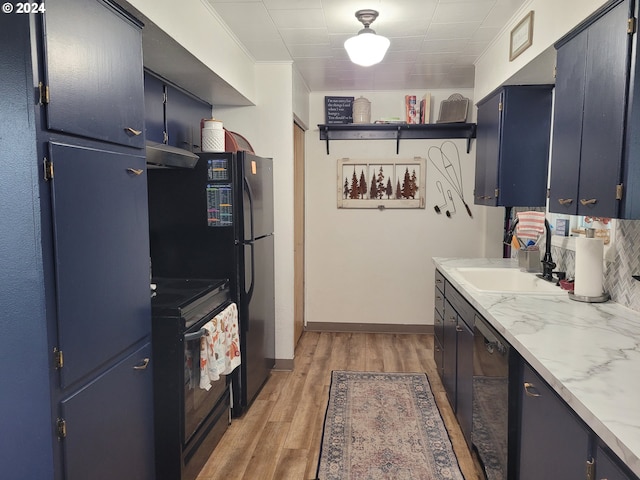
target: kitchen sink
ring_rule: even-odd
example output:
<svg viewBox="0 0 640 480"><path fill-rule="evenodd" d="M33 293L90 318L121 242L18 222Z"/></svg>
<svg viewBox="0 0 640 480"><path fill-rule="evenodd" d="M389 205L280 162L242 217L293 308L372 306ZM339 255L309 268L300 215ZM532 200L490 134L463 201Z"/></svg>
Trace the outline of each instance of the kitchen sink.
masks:
<svg viewBox="0 0 640 480"><path fill-rule="evenodd" d="M487 293L511 293L545 295L566 295L567 292L554 284L538 277L533 273L526 272L512 268L494 268L469 267L465 268L459 268L456 270L461 279L465 281L467 285L480 292Z"/></svg>

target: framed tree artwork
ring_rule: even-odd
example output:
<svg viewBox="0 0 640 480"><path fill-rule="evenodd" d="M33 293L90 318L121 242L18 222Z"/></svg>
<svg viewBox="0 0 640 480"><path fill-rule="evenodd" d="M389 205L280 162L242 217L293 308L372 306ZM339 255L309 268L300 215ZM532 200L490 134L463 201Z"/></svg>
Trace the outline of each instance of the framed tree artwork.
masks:
<svg viewBox="0 0 640 480"><path fill-rule="evenodd" d="M337 208L377 208L382 210L388 208L425 208L425 182L426 170L425 159L420 157L407 160L358 160L345 158L337 160Z"/></svg>

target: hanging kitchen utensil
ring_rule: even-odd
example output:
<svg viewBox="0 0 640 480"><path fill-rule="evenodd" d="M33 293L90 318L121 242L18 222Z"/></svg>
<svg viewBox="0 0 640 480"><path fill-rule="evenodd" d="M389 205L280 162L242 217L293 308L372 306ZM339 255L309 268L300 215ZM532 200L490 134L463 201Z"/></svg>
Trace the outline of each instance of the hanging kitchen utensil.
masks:
<svg viewBox="0 0 640 480"><path fill-rule="evenodd" d="M443 204L434 206L434 210L439 214L442 213L442 209L444 209L447 205L447 201L443 190L442 183L438 180L437 182L436 180L436 185L443 198L444 202Z"/></svg>
<svg viewBox="0 0 640 480"><path fill-rule="evenodd" d="M451 190L447 190L447 195L451 203L452 209L453 207L453 211L452 213L449 209L445 212L447 217L451 218L452 215L456 213L456 210L455 203L454 203L452 195Z"/></svg>
<svg viewBox="0 0 640 480"><path fill-rule="evenodd" d="M444 141L440 147L433 146L429 148L428 153L429 159L434 166L448 182L459 197L464 205L469 217L473 218L472 212L464 199L462 172L458 148L452 141ZM457 166L457 171L450 158L451 156L455 159ZM441 168L439 164L443 166Z"/></svg>

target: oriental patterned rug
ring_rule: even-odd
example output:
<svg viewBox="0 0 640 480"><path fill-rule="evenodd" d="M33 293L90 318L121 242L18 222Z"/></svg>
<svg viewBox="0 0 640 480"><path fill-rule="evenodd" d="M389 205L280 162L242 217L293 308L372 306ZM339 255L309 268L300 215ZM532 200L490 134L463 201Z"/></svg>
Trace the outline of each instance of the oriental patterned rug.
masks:
<svg viewBox="0 0 640 480"><path fill-rule="evenodd" d="M411 373L388 373L333 371L316 479L323 480L464 480L448 435L425 374Z"/></svg>

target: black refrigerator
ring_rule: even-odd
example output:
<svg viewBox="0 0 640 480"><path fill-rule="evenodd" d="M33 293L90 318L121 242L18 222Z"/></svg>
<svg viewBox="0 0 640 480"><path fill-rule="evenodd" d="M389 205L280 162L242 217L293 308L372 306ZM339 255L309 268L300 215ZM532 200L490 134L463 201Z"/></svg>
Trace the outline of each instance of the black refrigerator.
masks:
<svg viewBox="0 0 640 480"><path fill-rule="evenodd" d="M264 158L245 152L231 153L200 153L194 169L148 168L150 247L153 276L192 279L228 278L231 284L232 296L239 310L241 365L231 376L233 395L233 416L239 416L250 405L267 379L275 362L274 248L273 167L272 159Z"/></svg>

